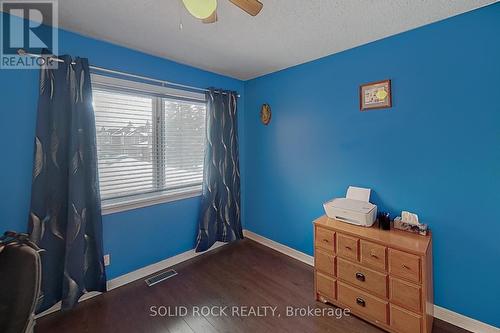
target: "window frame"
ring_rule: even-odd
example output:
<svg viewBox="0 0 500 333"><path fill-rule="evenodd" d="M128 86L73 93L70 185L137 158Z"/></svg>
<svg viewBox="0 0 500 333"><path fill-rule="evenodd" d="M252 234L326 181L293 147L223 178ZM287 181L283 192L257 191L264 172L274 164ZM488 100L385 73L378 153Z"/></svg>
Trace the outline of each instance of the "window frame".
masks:
<svg viewBox="0 0 500 333"><path fill-rule="evenodd" d="M158 138L157 132L160 127L157 123L162 121L164 116L163 105L165 99L172 99L196 103L207 104L206 95L202 93L186 90L177 89L161 85L153 84L94 73L91 74L92 89L106 91L143 95L153 97L152 121L153 125L153 149L158 149L159 146L157 142ZM102 215L106 215L150 206L180 200L196 197L202 195L202 185L196 185L179 188L125 196L101 200ZM154 170L153 175L154 177L161 173L158 163L153 163Z"/></svg>

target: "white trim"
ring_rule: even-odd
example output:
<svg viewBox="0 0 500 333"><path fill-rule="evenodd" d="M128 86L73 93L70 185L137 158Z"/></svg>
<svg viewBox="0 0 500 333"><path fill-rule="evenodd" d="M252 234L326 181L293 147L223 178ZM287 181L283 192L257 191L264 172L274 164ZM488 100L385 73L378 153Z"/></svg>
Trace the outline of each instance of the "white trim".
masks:
<svg viewBox="0 0 500 333"><path fill-rule="evenodd" d="M499 333L500 329L490 325L460 314L439 306L434 305L434 316L437 318L450 323L454 325L475 333Z"/></svg>
<svg viewBox="0 0 500 333"><path fill-rule="evenodd" d="M128 273L107 281L107 290L110 291L130 283L144 278L159 271L163 270L180 263L191 259L200 255L202 255L227 244L222 242L216 242L211 248L204 252L197 252L193 249L179 254L161 261ZM61 310L61 301L52 307L41 313L35 316L37 319L57 311ZM85 294L80 298L79 303L102 294L99 292L90 292Z"/></svg>
<svg viewBox="0 0 500 333"><path fill-rule="evenodd" d="M155 192L150 194L130 196L118 199L104 200L102 202L102 215L106 215L150 206L169 202L191 198L199 196L202 194L201 184L200 186L198 186L176 190L160 192Z"/></svg>
<svg viewBox="0 0 500 333"><path fill-rule="evenodd" d="M243 232L244 237L248 238L275 250L295 259L305 263L309 265L314 266L314 257L304 253L272 240L257 234L245 229Z"/></svg>
<svg viewBox="0 0 500 333"><path fill-rule="evenodd" d="M210 249L204 252L197 252L193 249L161 261L139 269L118 277L108 281L107 286L108 290L112 290L132 282L146 277L157 272L165 269L198 256L206 253L227 244L222 242L216 242Z"/></svg>
<svg viewBox="0 0 500 333"><path fill-rule="evenodd" d="M102 75L94 73L91 73L91 78L92 84L106 86L114 89L119 88L123 88L145 93L151 93L174 97L194 99L204 103L206 102L206 97L204 93L196 92L183 89L177 89L165 86L165 83L161 82L160 85L156 84L152 84L130 80L131 79L122 79L110 76Z"/></svg>
<svg viewBox="0 0 500 333"><path fill-rule="evenodd" d="M475 333L500 333L500 329L490 325L441 307L434 304L434 317ZM314 266L314 258L311 256L299 251L267 238L245 229L242 234L246 237L270 248L293 258L301 261L309 265Z"/></svg>

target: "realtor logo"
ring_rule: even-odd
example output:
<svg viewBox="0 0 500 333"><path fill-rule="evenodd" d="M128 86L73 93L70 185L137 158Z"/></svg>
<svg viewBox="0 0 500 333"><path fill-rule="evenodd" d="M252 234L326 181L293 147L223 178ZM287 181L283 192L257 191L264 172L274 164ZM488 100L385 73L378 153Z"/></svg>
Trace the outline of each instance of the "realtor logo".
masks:
<svg viewBox="0 0 500 333"><path fill-rule="evenodd" d="M57 29L58 25L57 14L57 4L56 0L33 1L1 1L1 31L0 68L5 69L37 69L41 66L47 66L51 68L56 68L58 63L50 58L49 54L58 54L58 36ZM32 55L48 54L47 56L37 57Z"/></svg>

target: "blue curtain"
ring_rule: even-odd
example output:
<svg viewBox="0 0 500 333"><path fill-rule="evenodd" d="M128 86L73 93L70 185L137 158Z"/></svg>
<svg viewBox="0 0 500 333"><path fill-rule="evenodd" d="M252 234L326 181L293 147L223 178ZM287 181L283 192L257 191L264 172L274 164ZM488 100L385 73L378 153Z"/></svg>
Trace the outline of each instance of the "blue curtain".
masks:
<svg viewBox="0 0 500 333"><path fill-rule="evenodd" d="M88 60L63 55L57 69L42 68L40 74L40 83L33 172L31 202L29 221L29 230L32 240L40 247L46 250L42 255L42 297L37 312L42 311L61 301L63 310L73 307L84 293L91 291L106 291L106 278L103 261L101 212L97 164L95 125Z"/></svg>
<svg viewBox="0 0 500 333"><path fill-rule="evenodd" d="M211 247L216 241L228 242L243 238L240 214L240 179L237 126L237 94L233 92L210 89L207 95L206 131L207 135L205 150L203 191L196 250L198 252L204 251Z"/></svg>

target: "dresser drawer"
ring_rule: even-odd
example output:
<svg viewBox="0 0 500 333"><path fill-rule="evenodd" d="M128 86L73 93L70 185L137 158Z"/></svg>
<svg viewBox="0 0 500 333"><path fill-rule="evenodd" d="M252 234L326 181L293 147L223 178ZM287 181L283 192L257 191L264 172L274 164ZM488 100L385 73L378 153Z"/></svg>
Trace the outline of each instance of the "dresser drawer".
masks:
<svg viewBox="0 0 500 333"><path fill-rule="evenodd" d="M336 299L336 285L335 287L336 282L334 278L331 277L318 272L316 272L316 284L317 292L321 294L321 295L330 299Z"/></svg>
<svg viewBox="0 0 500 333"><path fill-rule="evenodd" d="M381 245L376 244L368 241L360 240L360 261L363 265L371 268L378 269L384 271L386 270L386 247Z"/></svg>
<svg viewBox="0 0 500 333"><path fill-rule="evenodd" d="M391 275L397 276L408 280L416 283L420 282L420 277L421 273L420 266L420 257L400 251L392 249L389 249L389 271Z"/></svg>
<svg viewBox="0 0 500 333"><path fill-rule="evenodd" d="M330 230L318 227L316 227L315 234L315 246L329 251L335 251L334 241L335 237L335 232Z"/></svg>
<svg viewBox="0 0 500 333"><path fill-rule="evenodd" d="M405 333L420 333L422 328L422 318L421 316L391 304L390 307L390 327L398 332Z"/></svg>
<svg viewBox="0 0 500 333"><path fill-rule="evenodd" d="M421 312L421 290L420 286L391 277L390 276L389 291L390 297L390 301L395 303L408 309L417 312Z"/></svg>
<svg viewBox="0 0 500 333"><path fill-rule="evenodd" d="M358 313L365 315L368 317L381 323L388 324L388 302L384 301L355 288L350 287L338 281L338 301L350 308L355 314Z"/></svg>
<svg viewBox="0 0 500 333"><path fill-rule="evenodd" d="M337 277L349 283L367 290L376 294L381 297L386 298L387 296L387 275L375 271L355 264L343 259L339 258L337 262Z"/></svg>
<svg viewBox="0 0 500 333"><path fill-rule="evenodd" d="M359 239L357 238L341 234L337 234L337 254L342 257L356 261L358 260L358 251Z"/></svg>
<svg viewBox="0 0 500 333"><path fill-rule="evenodd" d="M315 255L315 268L320 271L329 275L334 276L335 274L335 259L334 255L318 248L316 248Z"/></svg>

